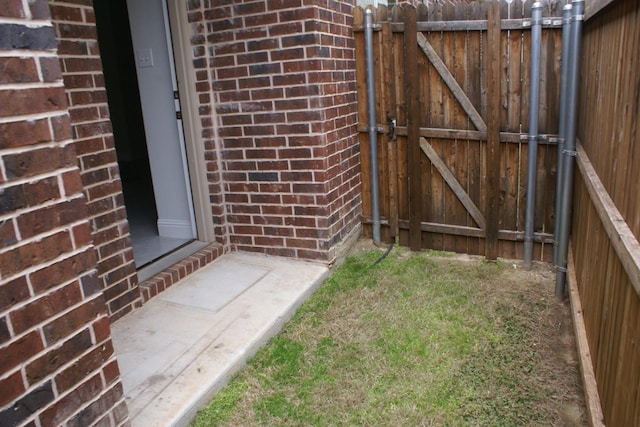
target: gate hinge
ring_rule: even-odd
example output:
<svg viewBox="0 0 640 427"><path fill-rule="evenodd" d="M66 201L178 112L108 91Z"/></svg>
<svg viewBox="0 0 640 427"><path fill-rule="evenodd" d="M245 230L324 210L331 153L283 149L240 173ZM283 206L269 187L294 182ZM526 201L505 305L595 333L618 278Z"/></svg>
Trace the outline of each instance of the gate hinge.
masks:
<svg viewBox="0 0 640 427"><path fill-rule="evenodd" d="M518 138L522 141L527 141L533 139L539 141L551 143L559 143L560 139L557 135L553 134L538 134L537 136L533 136L533 137L527 134L520 134ZM564 140L561 141L564 142Z"/></svg>

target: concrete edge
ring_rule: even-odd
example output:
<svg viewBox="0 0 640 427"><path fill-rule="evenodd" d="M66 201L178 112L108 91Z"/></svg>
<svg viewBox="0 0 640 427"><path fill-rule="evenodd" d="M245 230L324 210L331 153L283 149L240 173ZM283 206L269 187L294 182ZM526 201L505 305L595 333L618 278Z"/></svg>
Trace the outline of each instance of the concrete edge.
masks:
<svg viewBox="0 0 640 427"><path fill-rule="evenodd" d="M229 383L232 377L244 367L247 363L257 352L261 348L268 343L269 340L280 332L287 321L291 319L301 305L310 298L310 297L330 275L331 270L327 268L323 273L319 275L309 287L301 294L299 298L287 307L285 309L282 314L267 326L261 336L256 340L249 344L245 351L232 361L226 369L217 376L211 379L204 392L197 396L195 396L189 404L185 406L184 410L175 415L173 419L169 421L167 425L178 427L186 427L195 416L199 410L203 409L220 390Z"/></svg>

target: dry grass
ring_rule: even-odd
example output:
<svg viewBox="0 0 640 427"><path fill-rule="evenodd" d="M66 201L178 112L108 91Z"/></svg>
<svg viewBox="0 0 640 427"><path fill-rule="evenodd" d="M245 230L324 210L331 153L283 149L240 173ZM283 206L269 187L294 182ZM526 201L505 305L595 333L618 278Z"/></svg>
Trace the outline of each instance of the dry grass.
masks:
<svg viewBox="0 0 640 427"><path fill-rule="evenodd" d="M371 266L381 253L377 249L360 252L347 259L284 328L212 402L194 421L193 426L218 425L518 425L584 425L585 415L568 307L555 301L553 294L553 275L546 266L537 266L534 271L526 272L508 262L486 263L480 260L422 253L413 254L396 248L382 263Z"/></svg>

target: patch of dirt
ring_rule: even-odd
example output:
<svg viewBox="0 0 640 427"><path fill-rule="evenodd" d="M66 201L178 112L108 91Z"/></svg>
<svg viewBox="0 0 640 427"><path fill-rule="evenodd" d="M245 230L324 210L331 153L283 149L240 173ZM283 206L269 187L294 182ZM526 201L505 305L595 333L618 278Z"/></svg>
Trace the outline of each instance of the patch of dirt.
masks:
<svg viewBox="0 0 640 427"><path fill-rule="evenodd" d="M511 264L508 274L510 281L530 285L524 294L526 298L524 302L529 304L544 303L540 318L530 320L530 330L535 339L538 355L547 367L543 381L557 392L557 401L562 402L562 407L548 407L549 411L555 411L563 421L565 425L577 426L588 425L586 407L582 385L580 369L569 301L558 301L555 296L555 274L551 265L543 263L535 263L531 271L523 270L521 261L505 261Z"/></svg>

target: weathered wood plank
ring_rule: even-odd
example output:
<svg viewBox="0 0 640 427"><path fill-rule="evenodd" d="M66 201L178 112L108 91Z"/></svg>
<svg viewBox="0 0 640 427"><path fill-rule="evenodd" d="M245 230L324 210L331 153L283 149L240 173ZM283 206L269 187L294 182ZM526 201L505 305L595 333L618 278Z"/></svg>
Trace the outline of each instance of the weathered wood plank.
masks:
<svg viewBox="0 0 640 427"><path fill-rule="evenodd" d="M607 192L591 163L580 142L577 143L577 165L598 214L613 246L637 294L640 295L640 244Z"/></svg>
<svg viewBox="0 0 640 427"><path fill-rule="evenodd" d="M430 8L429 21L443 21L443 6L442 2L436 2L430 4Z"/></svg>
<svg viewBox="0 0 640 427"><path fill-rule="evenodd" d="M501 99L503 103L501 114L503 129L511 132L520 130L520 119L521 101L520 90L521 86L520 75L521 66L527 66L521 62L526 61L526 57L521 58L520 53L521 31L503 32L504 41L501 49L505 66L501 74ZM511 230L517 230L518 207L519 157L521 149L521 143L516 144L505 144L501 151L501 186L503 194L499 213L502 227ZM518 245L513 242L503 242L500 251L502 256L513 258L517 258ZM521 16L521 8L516 4L509 5L507 12L513 17Z"/></svg>
<svg viewBox="0 0 640 427"><path fill-rule="evenodd" d="M487 58L486 53L486 47L488 43L487 38L487 31L479 31L479 49L478 47L479 60L478 64L480 75L479 87L480 93L480 113L484 118L488 117L487 108L488 80L489 75ZM486 187L487 165L486 157L487 151L486 139L479 142L478 164L480 193L479 206L481 212L486 212L487 201L486 196ZM486 21L488 14L488 9L486 1L479 4L479 12L482 18ZM484 256L486 248L485 238L482 238L479 243L479 250Z"/></svg>
<svg viewBox="0 0 640 427"><path fill-rule="evenodd" d="M549 58L553 58L548 62L547 77L547 98L550 99L548 111L548 127L543 131L546 133L558 133L559 102L561 73L561 46L562 36L561 32L552 31L554 32L546 32L548 39L546 47L546 53ZM557 147L545 147L539 146L546 152L545 161L545 166L547 182L545 184L545 216L544 229L553 233L555 218L555 185L557 174L556 166L557 156Z"/></svg>
<svg viewBox="0 0 640 427"><path fill-rule="evenodd" d="M487 131L487 126L482 118L462 89L454 77L448 69L440 57L425 37L421 33L417 33L417 42L447 85L479 131Z"/></svg>
<svg viewBox="0 0 640 427"><path fill-rule="evenodd" d="M574 329L578 350L578 354L583 383L583 390L589 418L589 425L596 427L604 427L604 417L601 404L590 351L585 325L583 310L578 285L572 250L569 250L569 256L567 280L569 292Z"/></svg>
<svg viewBox="0 0 640 427"><path fill-rule="evenodd" d="M501 105L500 101L501 85L501 41L500 18L500 4L492 1L488 11L488 51L489 87L488 91L487 148L487 198L486 215L487 221L486 226L485 257L490 260L496 260L498 255L497 247L499 223L498 209L500 185L500 113Z"/></svg>
<svg viewBox="0 0 640 427"><path fill-rule="evenodd" d="M437 96L437 87L431 83L432 76L437 74L429 62L425 55L418 54L418 62L420 77L420 97L422 108L430 113L421 115L421 127L432 125L434 117L441 117L440 110L433 107L442 105L434 102ZM422 171L421 175L422 195L422 221L430 221L443 222L434 219L434 213L438 211L438 204L434 202L434 193L437 193L437 181L431 172L431 168L428 162L422 159L421 166ZM433 233L426 233L422 232L422 248L434 248L434 244ZM435 36L440 37L442 33L439 33ZM427 19L432 18L427 14Z"/></svg>
<svg viewBox="0 0 640 427"><path fill-rule="evenodd" d="M497 233L500 240L505 241L524 242L524 232L520 231L508 230L501 230ZM553 242L553 235L548 233L539 232L535 232L533 237L533 241L548 244Z"/></svg>
<svg viewBox="0 0 640 427"><path fill-rule="evenodd" d="M442 39L442 50L438 52L440 58L454 81L458 82L455 66L455 49L454 42L457 32L449 32L445 33L441 33ZM457 147L457 139L449 142L432 140L432 147L438 147L441 154L440 158L457 181L456 172L458 168L455 154ZM444 203L443 207L444 223L449 224L461 225L457 217L457 209L460 204L459 200L454 192L450 191L450 186L444 187L443 199ZM445 127L450 128L457 128L456 119L456 100L457 96L450 91L445 90L444 94L443 113L443 118ZM448 235L443 235L443 250L454 252L457 250L456 245L456 236ZM455 19L455 8L453 4L445 1L443 9L443 16L445 20ZM466 94L459 83L461 92L466 96Z"/></svg>
<svg viewBox="0 0 640 427"><path fill-rule="evenodd" d="M626 314L624 325L625 333L622 339L625 342L626 348L624 352L625 360L620 362L620 366L625 367L630 365L631 369L620 369L622 374L619 383L623 383L620 392L626 396L629 396L623 416L625 420L638 419L639 412L638 405L640 402L640 382L629 379L640 378L640 363L638 363L638 356L636 344L640 333L640 300L634 296L634 290L631 286L627 286L626 300L631 309ZM631 321L628 319L635 319L635 322Z"/></svg>
<svg viewBox="0 0 640 427"><path fill-rule="evenodd" d="M629 197L629 183L636 183L640 182L637 159L640 159L640 146L637 135L640 135L640 126L637 119L628 119L619 127L618 140L621 144L617 144L616 149L617 153L629 153L625 155L619 155L615 167L620 171L611 195L613 199L627 218L637 217L640 210L640 204L637 197ZM625 59L618 75L627 76L637 75L637 71L640 61L636 60L640 38L640 30L636 24L634 30L622 46L620 57ZM619 83L618 94L615 98L621 105L631 105L631 97L640 90L640 83L639 79L623 78ZM640 227L631 227L636 235L640 237ZM639 111L640 103L636 95L636 104L635 111ZM635 206L636 214L630 212ZM636 225L640 225L639 220Z"/></svg>
<svg viewBox="0 0 640 427"><path fill-rule="evenodd" d="M396 114L397 124L406 127L407 123L407 107L404 86L406 77L404 63L404 33L393 33L393 48L391 54L391 58L393 61L396 110ZM407 142L406 133L405 135L396 138L396 147L398 162L398 218L408 220L410 216L409 195L409 190ZM405 246L409 246L409 232L405 229L399 229L399 244ZM394 22L403 20L402 8L396 5L392 10L392 19Z"/></svg>
<svg viewBox="0 0 640 427"><path fill-rule="evenodd" d="M482 16L481 11L480 4L477 2L472 2L468 4L469 8L469 12L468 19L471 20L486 20L486 16Z"/></svg>
<svg viewBox="0 0 640 427"><path fill-rule="evenodd" d="M394 80L394 61L389 59L389 55L393 50L393 36L389 22L383 22L380 34L380 41L381 47L380 54L384 55L381 61L382 69L381 68L382 75L381 84L383 88L383 100L384 116L387 120L396 119L396 106ZM398 159L396 138L385 138L387 152L388 166L389 178L388 176L389 212L390 228L391 236L394 237L398 235ZM384 11L386 14L386 7Z"/></svg>
<svg viewBox="0 0 640 427"><path fill-rule="evenodd" d="M422 232L449 234L453 235L480 238L484 237L485 233L483 229L474 227L436 223L423 221L421 225ZM499 236L500 240L519 242L524 242L524 232L508 230L499 230ZM553 235L547 233L535 232L533 238L534 242L542 242L547 244L553 242ZM400 220L399 225L400 229L408 230L410 228L408 220ZM362 216L362 223L368 225L372 224L372 219L368 216ZM387 219L381 218L381 225L388 225L389 223Z"/></svg>
<svg viewBox="0 0 640 427"><path fill-rule="evenodd" d="M561 60L555 56L555 43L551 32L542 30L541 45L540 72L539 114L538 127L540 133L547 133L553 130L557 131L557 121L553 118L558 117L557 109L555 114L551 114L559 102L557 95L559 91L556 87L554 69L554 64ZM550 170L556 159L554 149L552 157L552 147L546 146L538 146L537 170L536 175L537 181L536 202L534 218L534 229L553 230L553 217L552 213L554 204L550 198L555 190L555 176Z"/></svg>
<svg viewBox="0 0 640 427"><path fill-rule="evenodd" d="M423 4L424 3L419 3L416 7L416 14L417 20L418 22L423 21L428 21L428 13L429 11L427 5Z"/></svg>
<svg viewBox="0 0 640 427"><path fill-rule="evenodd" d="M530 88L530 60L531 32L520 32L518 39L518 46L515 54L524 59L525 64L521 64L520 71L520 95L521 99L520 116L520 128L522 132L528 132L529 126ZM528 163L528 150L526 146L522 144L519 152L517 170L519 170L517 200L517 230L524 230L526 204L527 182L526 178ZM517 253L518 258L523 256L523 251ZM527 13L527 9L523 6L523 13Z"/></svg>
<svg viewBox="0 0 640 427"><path fill-rule="evenodd" d="M598 351L594 356L593 361L595 366L599 366L606 367L606 369L601 369L596 377L602 391L602 399L601 404L605 407L612 407L615 395L612 381L615 377L615 373L617 366L612 366L612 359L615 359L616 344L618 340L618 331L616 327L616 317L618 313L618 308L616 302L619 292L610 286L605 287L604 298L600 301L604 307L603 311L605 315L601 324L601 344ZM616 261L615 251L610 245L605 252L601 254L606 261L605 265L606 277L614 282L618 282L616 267L620 265ZM614 421L615 415L611 414L607 420L610 424ZM623 425L619 423L611 425Z"/></svg>
<svg viewBox="0 0 640 427"><path fill-rule="evenodd" d="M436 233L456 236L479 237L483 237L484 233L483 229L465 226L454 225L426 222L421 222L421 228L423 232ZM401 222L400 227L408 227L408 224Z"/></svg>
<svg viewBox="0 0 640 427"><path fill-rule="evenodd" d="M427 86L424 90L426 98L425 103L428 107L429 114L425 118L425 126L437 128L446 128L445 115L445 101L448 91L437 71L426 55L419 55L420 61L424 61L424 68L427 72L423 79ZM429 162L425 162L423 178L425 186L424 191L426 199L423 204L423 221L438 223L445 223L445 201L446 185L443 178ZM432 233L427 233L424 244L432 249L444 250L444 234ZM444 32L432 32L425 35L435 50L442 56L444 49ZM429 142L433 145L435 150L441 154L443 139L432 138ZM444 6L439 3L435 8L441 19L444 13Z"/></svg>
<svg viewBox="0 0 640 427"><path fill-rule="evenodd" d="M617 0L590 0L585 2L585 21L595 16L599 12L607 6Z"/></svg>
<svg viewBox="0 0 640 427"><path fill-rule="evenodd" d="M469 98L474 105L482 105L482 96L481 83L482 79L481 70L481 62L484 58L480 48L482 33L478 31L467 33L467 54L466 56L467 64L466 68L468 85L467 89ZM480 204L482 189L481 185L482 179L480 167L480 154L483 144L477 140L465 136L461 138L467 141L468 171L468 180L467 191L470 197L482 212L483 208ZM484 254L484 241L481 243L481 238L468 238L468 249L470 254ZM476 3L471 3L469 13L471 18L475 18L479 10ZM471 124L467 118L468 123L464 130L471 129ZM482 110L480 107L480 112L482 115Z"/></svg>
<svg viewBox="0 0 640 427"><path fill-rule="evenodd" d="M358 116L362 121L362 123L366 123L367 113L367 102L365 58L365 48L364 33L361 32L354 35L355 41L355 49L357 53L357 57L355 62L356 72L356 84L357 98L362 101L357 103ZM362 212L366 215L371 215L371 189L369 145L368 133L362 133L359 135L360 157L360 165L362 173L361 185L362 205ZM356 8L354 11L354 23L364 24L364 12L362 8ZM364 235L368 237L371 236L371 227L367 226L363 231Z"/></svg>
<svg viewBox="0 0 640 427"><path fill-rule="evenodd" d="M420 223L422 232L448 234L459 236L474 237L484 237L484 230L478 228L466 226L452 225L424 221ZM405 220L399 220L399 226L401 230L409 230L410 226L409 221ZM362 223L367 225L372 224L372 218L368 216L362 216ZM388 225L388 220L381 218L381 225Z"/></svg>
<svg viewBox="0 0 640 427"><path fill-rule="evenodd" d="M460 20L456 21L431 21L418 23L418 31L425 32L448 32L471 31L486 31L488 28L486 20ZM502 30L531 30L531 19L504 19L500 21ZM542 28L561 28L562 24L560 18L544 18ZM404 23L394 23L392 26L392 32L404 32L405 28ZM363 31L365 27L354 26L354 31Z"/></svg>
<svg viewBox="0 0 640 427"><path fill-rule="evenodd" d="M611 395L610 401L617 409L613 415L607 419L610 425L625 425L626 406L636 403L631 390L638 386L629 384L636 381L625 381L630 371L624 367L629 367L628 358L635 353L633 342L635 337L627 337L630 316L631 304L637 300L637 296L628 282L625 272L615 255L615 251L611 249L610 261L613 266L611 277L611 282L625 284L624 288L618 289L612 299L613 307L611 320L612 325L609 333L611 338L610 353L608 360L609 369L611 373L605 386L606 393Z"/></svg>
<svg viewBox="0 0 640 427"><path fill-rule="evenodd" d="M469 51L468 43L469 35L467 32L459 32L450 34L454 37L454 62L453 74L457 81L461 82L461 86L472 104L472 94L467 60ZM455 175L463 187L468 197L472 200L470 193L469 180L469 141L462 139L456 139L455 156ZM461 203L456 203L455 217L453 219L453 224L460 224L468 226L474 225L472 218ZM468 117L462 109L460 105L455 105L454 127L465 130L470 128L471 124ZM456 238L455 249L456 253L469 253L469 239L461 236ZM460 19L466 18L467 3L458 3L456 6L456 17Z"/></svg>
<svg viewBox="0 0 640 427"><path fill-rule="evenodd" d="M477 141L486 141L487 137L487 133L478 131L471 130L440 128L424 127L420 127L420 136L427 138L454 139L465 139ZM500 141L504 143L528 144L527 134L523 134L512 132L500 132ZM557 135L547 135L547 138L541 140L537 143L540 145L557 145ZM395 136L407 136L407 127L402 125L395 127ZM378 124L382 133L389 133L389 125ZM364 125L358 126L358 132L364 133L368 133L368 127ZM544 138L545 134L540 136Z"/></svg>
<svg viewBox="0 0 640 427"><path fill-rule="evenodd" d="M375 81L376 123L383 123L387 121L387 107L389 103L388 78L392 76L384 73L390 63L385 59L389 53L383 45L383 30L373 34L373 52ZM389 145L389 139L388 135L383 133L378 135L378 155L379 211L380 216L389 217L392 209L390 190L392 188L391 181L397 177L390 172ZM385 6L380 6L373 10L374 23L381 26L389 24L380 21L386 21L387 15L387 10ZM393 240L391 230L387 227L381 227L381 241L390 243Z"/></svg>
<svg viewBox="0 0 640 427"><path fill-rule="evenodd" d="M583 303L583 308L589 315L585 319L586 327L592 355L598 354L600 345L599 335L603 317L606 316L602 302L605 297L605 286L596 286L592 285L608 282L605 266L606 258L602 256L593 257L593 253L603 254L610 248L608 237L597 212L593 204L583 179L575 179L576 192L582 202L578 206L582 207L581 211L582 215L576 217L577 225L585 219L581 234L574 234L573 247L581 253L580 262L580 269L578 277L578 284L581 294L584 298ZM590 235L589 247L576 244L576 240L585 235Z"/></svg>
<svg viewBox="0 0 640 427"><path fill-rule="evenodd" d="M443 177L445 181L453 191L458 198L481 229L486 228L486 222L484 216L467 194L465 190L460 184L455 176L446 165L426 139L420 137L420 147Z"/></svg>
<svg viewBox="0 0 640 427"><path fill-rule="evenodd" d="M452 21L456 19L456 15L455 6L452 2L448 1L444 1L443 3L442 1L443 7L443 20L448 21Z"/></svg>
<svg viewBox="0 0 640 427"><path fill-rule="evenodd" d="M417 251L421 249L421 233L420 224L422 220L422 197L419 136L420 114L418 59L417 43L416 10L412 7L405 7L404 12L406 30L404 34L405 87L407 111L407 134L409 174L410 229L410 248Z"/></svg>

